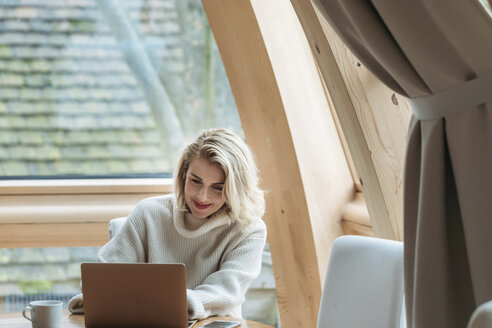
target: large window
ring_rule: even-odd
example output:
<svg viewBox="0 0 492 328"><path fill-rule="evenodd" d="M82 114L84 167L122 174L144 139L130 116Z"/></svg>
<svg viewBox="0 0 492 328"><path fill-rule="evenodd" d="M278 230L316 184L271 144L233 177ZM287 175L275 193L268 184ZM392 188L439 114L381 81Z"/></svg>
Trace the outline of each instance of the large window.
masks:
<svg viewBox="0 0 492 328"><path fill-rule="evenodd" d="M0 248L0 313L20 311L31 299L48 298L67 300L80 290L80 262L96 261L97 246L107 235L107 221L114 217L126 215L140 198L170 192L170 180L154 178L169 178L181 148L204 129L210 127L226 127L242 135L241 125L223 66L200 0L5 0L0 2L0 181L0 243L33 247ZM274 290L270 283L266 297L263 281L272 279L271 272L257 281L258 287L251 291L246 309L251 317L274 324L276 319ZM37 242L45 246L68 244L79 245L86 239L92 247L35 247ZM265 299L273 311L256 316L265 312Z"/></svg>
<svg viewBox="0 0 492 328"><path fill-rule="evenodd" d="M203 128L215 126L226 127L241 133L240 121L220 57L200 2L196 0L123 0L119 1L73 0L44 1L38 0L14 1L0 1L0 175L6 178L42 176L96 176L171 173L179 150Z"/></svg>

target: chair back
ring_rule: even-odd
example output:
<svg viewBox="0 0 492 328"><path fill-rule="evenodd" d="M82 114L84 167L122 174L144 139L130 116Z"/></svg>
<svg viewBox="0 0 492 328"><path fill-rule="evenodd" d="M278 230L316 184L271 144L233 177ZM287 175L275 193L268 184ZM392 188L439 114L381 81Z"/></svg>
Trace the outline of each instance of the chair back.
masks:
<svg viewBox="0 0 492 328"><path fill-rule="evenodd" d="M403 324L402 319L402 313L404 289L403 276L403 243L395 241L381 239L377 238L348 235L337 238L333 244L323 289L318 321L318 328L328 327L333 328L360 328L365 327L396 328Z"/></svg>
<svg viewBox="0 0 492 328"><path fill-rule="evenodd" d="M488 328L492 327L492 300L484 303L477 307L473 313L467 326L467 328Z"/></svg>
<svg viewBox="0 0 492 328"><path fill-rule="evenodd" d="M120 217L118 218L117 218L110 220L109 225L109 239L112 239L118 232L124 224L125 223L127 218L125 217Z"/></svg>

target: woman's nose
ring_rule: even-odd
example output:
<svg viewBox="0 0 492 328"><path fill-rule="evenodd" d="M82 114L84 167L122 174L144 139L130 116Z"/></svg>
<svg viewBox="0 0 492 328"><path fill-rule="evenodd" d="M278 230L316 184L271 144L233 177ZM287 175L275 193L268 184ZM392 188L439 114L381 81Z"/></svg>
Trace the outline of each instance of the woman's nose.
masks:
<svg viewBox="0 0 492 328"><path fill-rule="evenodd" d="M199 190L198 197L199 201L202 202L203 202L207 200L207 190L206 188L202 188Z"/></svg>

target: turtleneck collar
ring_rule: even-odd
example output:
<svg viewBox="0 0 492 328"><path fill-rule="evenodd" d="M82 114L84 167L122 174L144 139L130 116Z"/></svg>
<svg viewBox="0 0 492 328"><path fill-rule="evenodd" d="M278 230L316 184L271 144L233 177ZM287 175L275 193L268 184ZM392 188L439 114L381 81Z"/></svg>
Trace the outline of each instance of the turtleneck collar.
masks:
<svg viewBox="0 0 492 328"><path fill-rule="evenodd" d="M182 211L176 206L174 210L174 214L173 218L175 227L179 234L186 238L192 238L200 236L208 232L217 227L227 224L231 224L231 221L229 217L226 213L225 209L220 210L214 214L209 218L203 219L199 219L194 216L191 212L187 211Z"/></svg>

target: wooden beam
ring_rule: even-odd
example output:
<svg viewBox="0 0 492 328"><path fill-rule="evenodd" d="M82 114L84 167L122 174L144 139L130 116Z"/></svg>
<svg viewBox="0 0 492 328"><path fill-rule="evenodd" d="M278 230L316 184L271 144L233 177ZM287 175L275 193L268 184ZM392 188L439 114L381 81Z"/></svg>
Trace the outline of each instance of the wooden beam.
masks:
<svg viewBox="0 0 492 328"><path fill-rule="evenodd" d="M362 192L357 192L354 200L347 204L344 208L342 215L342 219L348 221L369 226L371 226L370 218L368 212Z"/></svg>
<svg viewBox="0 0 492 328"><path fill-rule="evenodd" d="M340 221L343 206L353 199L355 191L353 182L311 51L291 4L284 0L202 0L222 58L236 102L247 141L256 154L262 178L262 187L266 190L267 206L266 219L272 256L281 323L283 327L316 327L321 290L332 243L343 231Z"/></svg>
<svg viewBox="0 0 492 328"><path fill-rule="evenodd" d="M108 227L108 222L103 223L73 223L29 224L0 224L0 248L39 247L64 247L87 246L102 246L109 240Z"/></svg>
<svg viewBox="0 0 492 328"><path fill-rule="evenodd" d="M342 224L344 231L346 235L358 235L371 237L375 237L374 232L371 226L366 225L353 222L344 220L342 220Z"/></svg>
<svg viewBox="0 0 492 328"><path fill-rule="evenodd" d="M344 232L349 235L353 234L357 235L370 236L374 237L375 236L369 216L368 210L362 192L357 192L355 197L353 201L347 204L344 208L342 215L342 224Z"/></svg>
<svg viewBox="0 0 492 328"><path fill-rule="evenodd" d="M0 195L0 223L32 224L49 223L74 223L107 222L111 219L123 216L127 216L140 200L153 196L157 196L161 194L145 194L82 194L78 195L62 194L5 195L5 196Z"/></svg>
<svg viewBox="0 0 492 328"><path fill-rule="evenodd" d="M78 195L93 194L147 194L151 193L162 194L167 194L172 192L172 186L173 180L169 178L124 178L120 179L69 179L23 180L4 180L0 181L0 196L9 195L57 194L70 194L74 196Z"/></svg>
<svg viewBox="0 0 492 328"><path fill-rule="evenodd" d="M404 99L394 94L365 69L361 65L337 38L325 20L319 17L310 0L290 0L305 32L332 100L351 153L357 173L360 178L368 209L375 232L378 237L402 240L402 181L403 161L410 111Z"/></svg>
<svg viewBox="0 0 492 328"><path fill-rule="evenodd" d="M332 49L346 86L356 110L357 117L372 156L366 160L371 161L377 175L384 201L382 205L386 207L392 228L397 233L393 239L403 240L403 173L407 134L412 112L405 98L395 93L387 87L363 66L347 47L343 43L333 30L326 20L321 17L317 10L323 30ZM370 193L370 189L366 189L366 193ZM372 224L378 218L374 217Z"/></svg>

